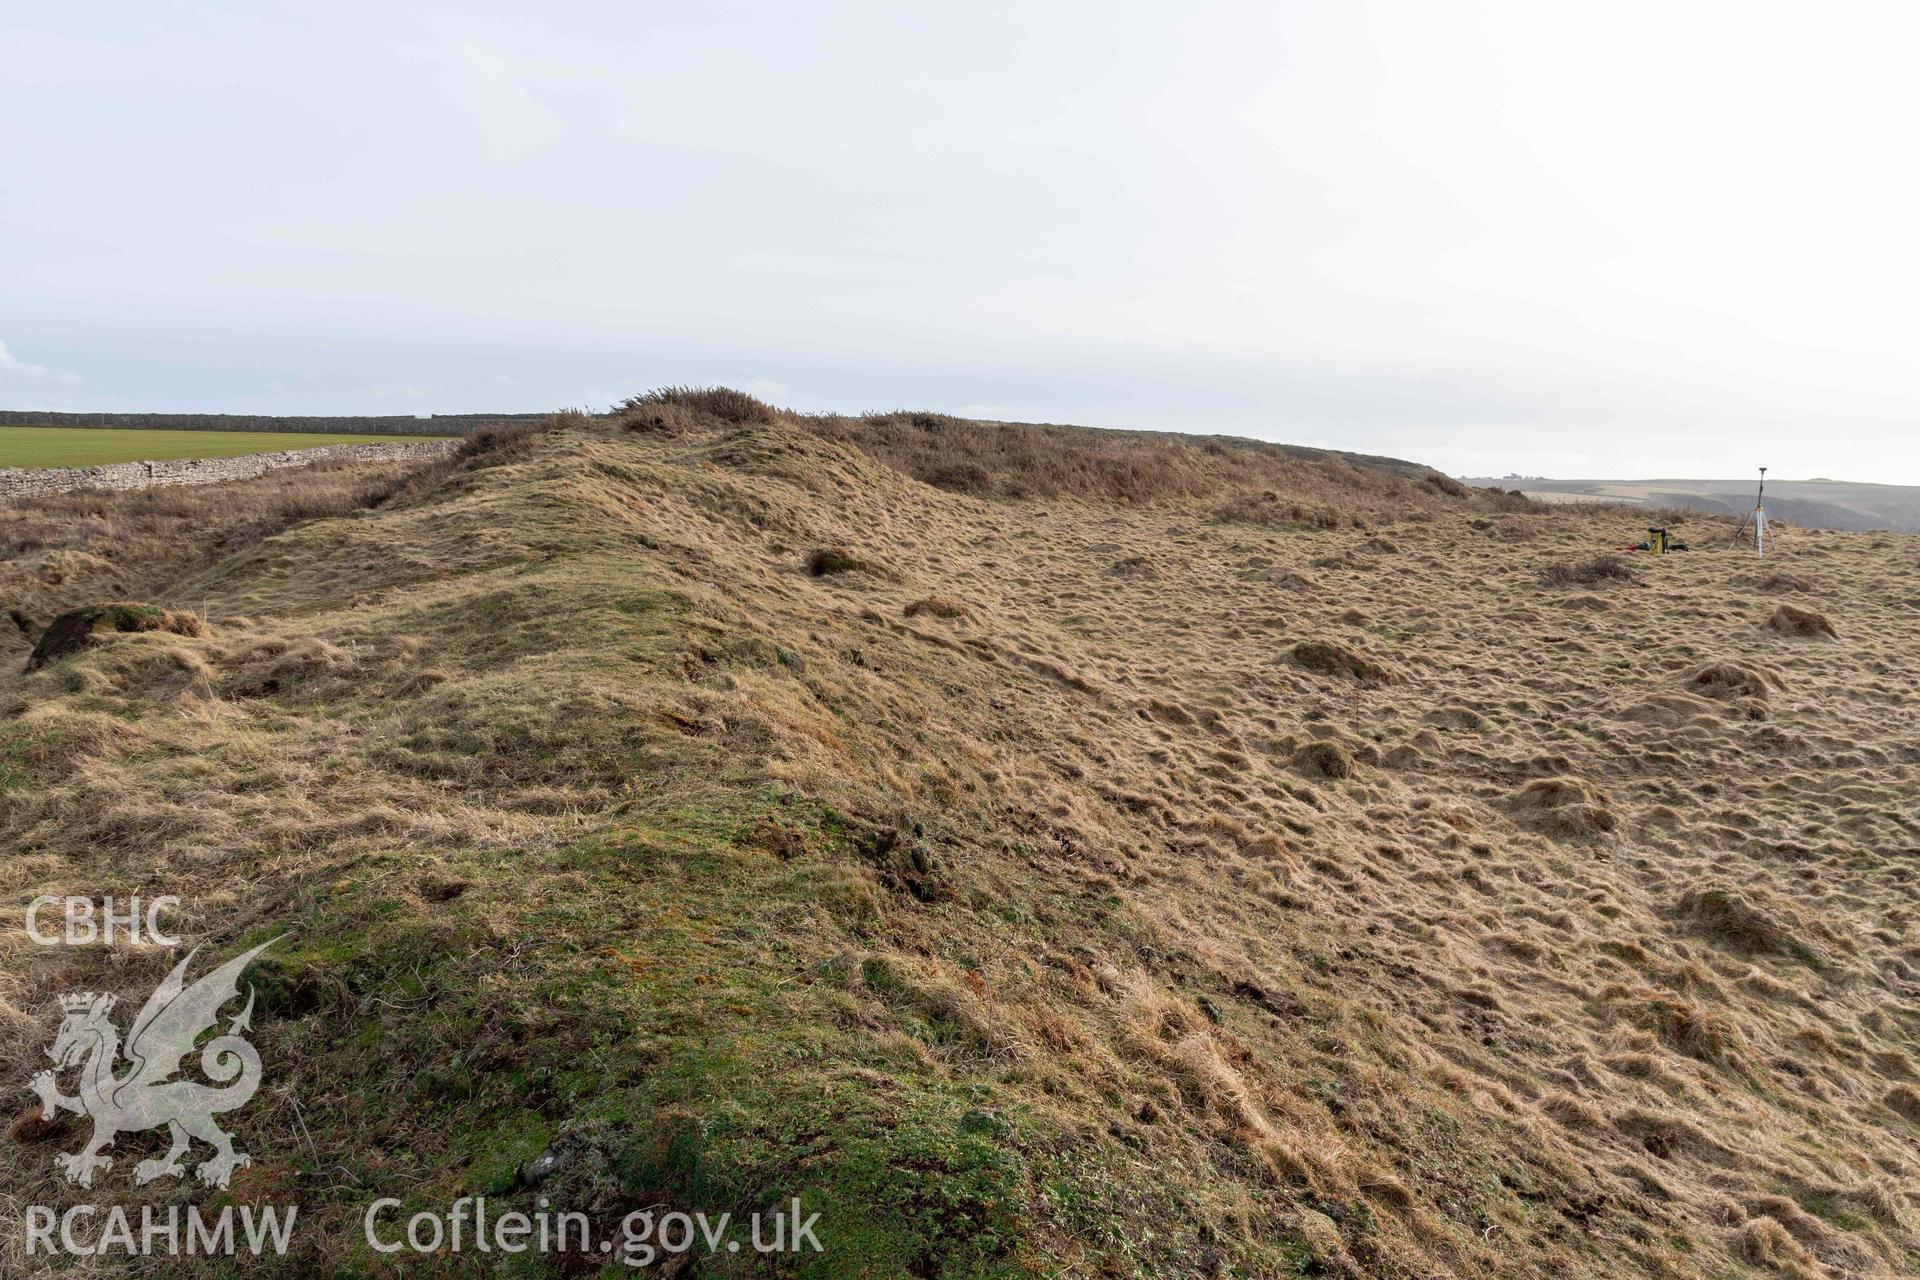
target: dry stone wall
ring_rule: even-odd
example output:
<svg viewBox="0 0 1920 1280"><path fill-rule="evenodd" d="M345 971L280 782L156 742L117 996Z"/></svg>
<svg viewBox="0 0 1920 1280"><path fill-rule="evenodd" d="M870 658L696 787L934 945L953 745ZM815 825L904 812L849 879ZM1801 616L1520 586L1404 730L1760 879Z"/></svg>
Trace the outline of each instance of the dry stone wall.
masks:
<svg viewBox="0 0 1920 1280"><path fill-rule="evenodd" d="M334 462L378 462L414 459L425 460L452 452L461 442L457 440L437 440L417 443L380 443L330 446L252 454L222 458L141 461L85 467L33 469L0 468L0 501L89 489L134 490L160 486L209 484L253 478L278 470Z"/></svg>

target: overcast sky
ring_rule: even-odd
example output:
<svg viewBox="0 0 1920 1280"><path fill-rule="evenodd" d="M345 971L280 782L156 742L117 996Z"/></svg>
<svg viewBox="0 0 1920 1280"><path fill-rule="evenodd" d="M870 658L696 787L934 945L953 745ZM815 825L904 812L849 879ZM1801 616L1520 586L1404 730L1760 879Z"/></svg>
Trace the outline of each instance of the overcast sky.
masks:
<svg viewBox="0 0 1920 1280"><path fill-rule="evenodd" d="M1913 159L1920 7L1909 3L1511 0L828 3L199 4L93 1L0 8L0 408L403 413L597 407L661 382L727 382L800 409L929 408L981 416L1229 432L1411 456L1462 474L1773 476L1919 482L1920 172Z"/></svg>

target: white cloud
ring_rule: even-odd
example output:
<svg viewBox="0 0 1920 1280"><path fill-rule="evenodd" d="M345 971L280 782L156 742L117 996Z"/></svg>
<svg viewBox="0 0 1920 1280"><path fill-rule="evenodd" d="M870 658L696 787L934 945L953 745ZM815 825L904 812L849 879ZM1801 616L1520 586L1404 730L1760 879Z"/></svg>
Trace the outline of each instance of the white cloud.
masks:
<svg viewBox="0 0 1920 1280"><path fill-rule="evenodd" d="M0 340L0 373L22 377L39 378L52 376L52 371L44 365L22 361L11 353L4 342Z"/></svg>
<svg viewBox="0 0 1920 1280"><path fill-rule="evenodd" d="M10 351L4 341L0 341L0 377L10 377L25 380L45 380L69 385L79 383L76 375L58 372L45 365L21 360Z"/></svg>

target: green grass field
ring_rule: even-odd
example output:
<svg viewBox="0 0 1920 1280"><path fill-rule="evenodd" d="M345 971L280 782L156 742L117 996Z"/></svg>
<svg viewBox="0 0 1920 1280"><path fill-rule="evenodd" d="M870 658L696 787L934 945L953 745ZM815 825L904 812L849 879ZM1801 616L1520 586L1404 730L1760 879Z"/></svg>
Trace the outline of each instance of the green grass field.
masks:
<svg viewBox="0 0 1920 1280"><path fill-rule="evenodd" d="M0 467L34 468L87 466L122 462L221 457L329 445L390 441L415 442L440 437L349 434L0 426Z"/></svg>

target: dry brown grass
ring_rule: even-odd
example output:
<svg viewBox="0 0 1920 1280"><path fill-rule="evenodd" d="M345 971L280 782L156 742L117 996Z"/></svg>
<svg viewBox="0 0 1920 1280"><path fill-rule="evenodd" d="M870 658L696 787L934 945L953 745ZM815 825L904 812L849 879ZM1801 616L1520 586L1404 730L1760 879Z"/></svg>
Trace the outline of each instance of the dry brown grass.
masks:
<svg viewBox="0 0 1920 1280"><path fill-rule="evenodd" d="M616 415L635 414L633 422L650 423L662 421L650 411L662 408L679 411L691 422L704 418L738 425L771 423L779 417L776 410L753 396L731 388L717 386L709 387L669 386L629 398L616 407Z"/></svg>
<svg viewBox="0 0 1920 1280"><path fill-rule="evenodd" d="M1770 695L1772 685L1763 673L1737 663L1729 662L1708 663L1688 677L1688 686L1697 692L1713 698L1743 698L1765 701Z"/></svg>
<svg viewBox="0 0 1920 1280"><path fill-rule="evenodd" d="M1399 676L1384 664L1342 644L1323 640L1304 640L1295 644L1289 652L1294 662L1308 670L1327 675L1346 677L1367 685L1392 684Z"/></svg>
<svg viewBox="0 0 1920 1280"><path fill-rule="evenodd" d="M1814 584L1803 576L1787 573L1773 573L1767 575L1758 582L1758 588L1763 591L1774 593L1791 591L1804 593L1815 590Z"/></svg>
<svg viewBox="0 0 1920 1280"><path fill-rule="evenodd" d="M349 1245L371 1194L444 1199L488 1185L519 1208L518 1169L549 1146L568 1162L542 1192L604 1218L632 1200L745 1211L791 1189L830 1205L828 1274L1464 1275L1709 1280L1766 1273L1893 1276L1913 1269L1919 945L1904 851L1917 846L1909 657L1920 645L1915 540L1781 534L1768 562L1818 581L1837 636L1812 646L1769 633L1751 558L1708 549L1647 563L1636 591L1540 592L1539 563L1577 561L1633 532L1606 511L1500 512L1397 475L1315 465L1275 499L1363 513L1372 530L1217 522L1218 478L1269 465L1114 442L994 435L852 419L741 421L675 402L671 430L575 420L368 512L296 526L147 599L207 616L212 635L124 634L0 689L0 821L8 902L42 893L183 890L182 930L215 953L287 929L299 939L263 970L256 1033L274 1090L240 1125L262 1162L241 1194L300 1199L314 1222L305 1274L372 1270ZM26 947L13 928L0 973L10 1079L30 1076L57 994L85 984L137 997L165 972L165 955ZM46 1135L23 1121L0 1156L15 1193L59 1204ZM1006 500L1004 470L1050 450L1045 501ZM974 457L966 494L931 488L914 469ZM886 567L886 573L807 574L812 548Z"/></svg>
<svg viewBox="0 0 1920 1280"><path fill-rule="evenodd" d="M92 647L95 634L157 632L194 637L206 636L207 630L201 619L187 611L172 611L138 603L116 602L68 611L56 617L39 636L28 658L26 670L33 671Z"/></svg>
<svg viewBox="0 0 1920 1280"><path fill-rule="evenodd" d="M1355 765L1350 753L1335 741L1317 741L1305 745L1296 750L1292 758L1295 767L1311 776L1337 780L1351 777Z"/></svg>
<svg viewBox="0 0 1920 1280"><path fill-rule="evenodd" d="M1633 582L1637 579L1634 571L1615 554L1602 554L1575 561L1552 564L1542 571L1541 580L1548 586L1589 585L1609 581Z"/></svg>
<svg viewBox="0 0 1920 1280"><path fill-rule="evenodd" d="M926 615L944 619L962 619L970 617L970 612L962 601L939 595L932 595L909 603L903 611L904 616L910 618Z"/></svg>
<svg viewBox="0 0 1920 1280"><path fill-rule="evenodd" d="M1771 1217L1759 1216L1745 1223L1740 1232L1740 1255L1747 1261L1791 1276L1813 1278L1824 1274L1816 1265L1813 1256L1799 1244L1782 1224Z"/></svg>
<svg viewBox="0 0 1920 1280"><path fill-rule="evenodd" d="M1305 528L1333 529L1358 520L1357 516L1344 517L1331 507L1307 505L1296 501L1283 501L1273 491L1243 493L1215 507L1212 513L1213 519L1226 523L1239 523L1274 529Z"/></svg>
<svg viewBox="0 0 1920 1280"><path fill-rule="evenodd" d="M1255 442L1031 424L977 422L928 413L891 413L852 418L828 415L805 419L806 428L823 438L848 444L935 488L976 496L1010 498L1076 497L1129 504L1212 498L1216 519L1271 525L1333 527L1388 510L1395 514L1472 505L1470 492L1438 473L1407 463Z"/></svg>
<svg viewBox="0 0 1920 1280"><path fill-rule="evenodd" d="M455 473L527 454L551 421L485 426L465 439L453 455L424 462L319 465L218 486L175 486L133 491L81 491L0 504L0 599L7 615L0 622L0 660L29 649L55 615L74 608L149 595L300 522L332 518L383 506L429 489ZM573 413L553 421L584 424L585 417Z"/></svg>
<svg viewBox="0 0 1920 1280"><path fill-rule="evenodd" d="M1801 922L1796 916L1767 896L1720 886L1687 891L1678 902L1677 913L1698 931L1745 953L1786 954L1809 960L1814 956L1814 934L1826 935L1820 941L1831 940L1824 929Z"/></svg>
<svg viewBox="0 0 1920 1280"><path fill-rule="evenodd" d="M807 573L814 577L823 577L846 573L874 573L878 571L874 564L841 548L829 547L816 549L808 553L805 563Z"/></svg>
<svg viewBox="0 0 1920 1280"><path fill-rule="evenodd" d="M85 491L0 504L0 597L8 617L0 623L0 662L25 653L56 614L81 606L149 595L300 521L329 518L378 505L413 485L431 483L446 472L437 464L321 465L220 486L181 486L127 492Z"/></svg>
<svg viewBox="0 0 1920 1280"><path fill-rule="evenodd" d="M1783 603L1777 606L1765 624L1773 631L1787 636L1837 638L1837 634L1828 619L1818 612Z"/></svg>

